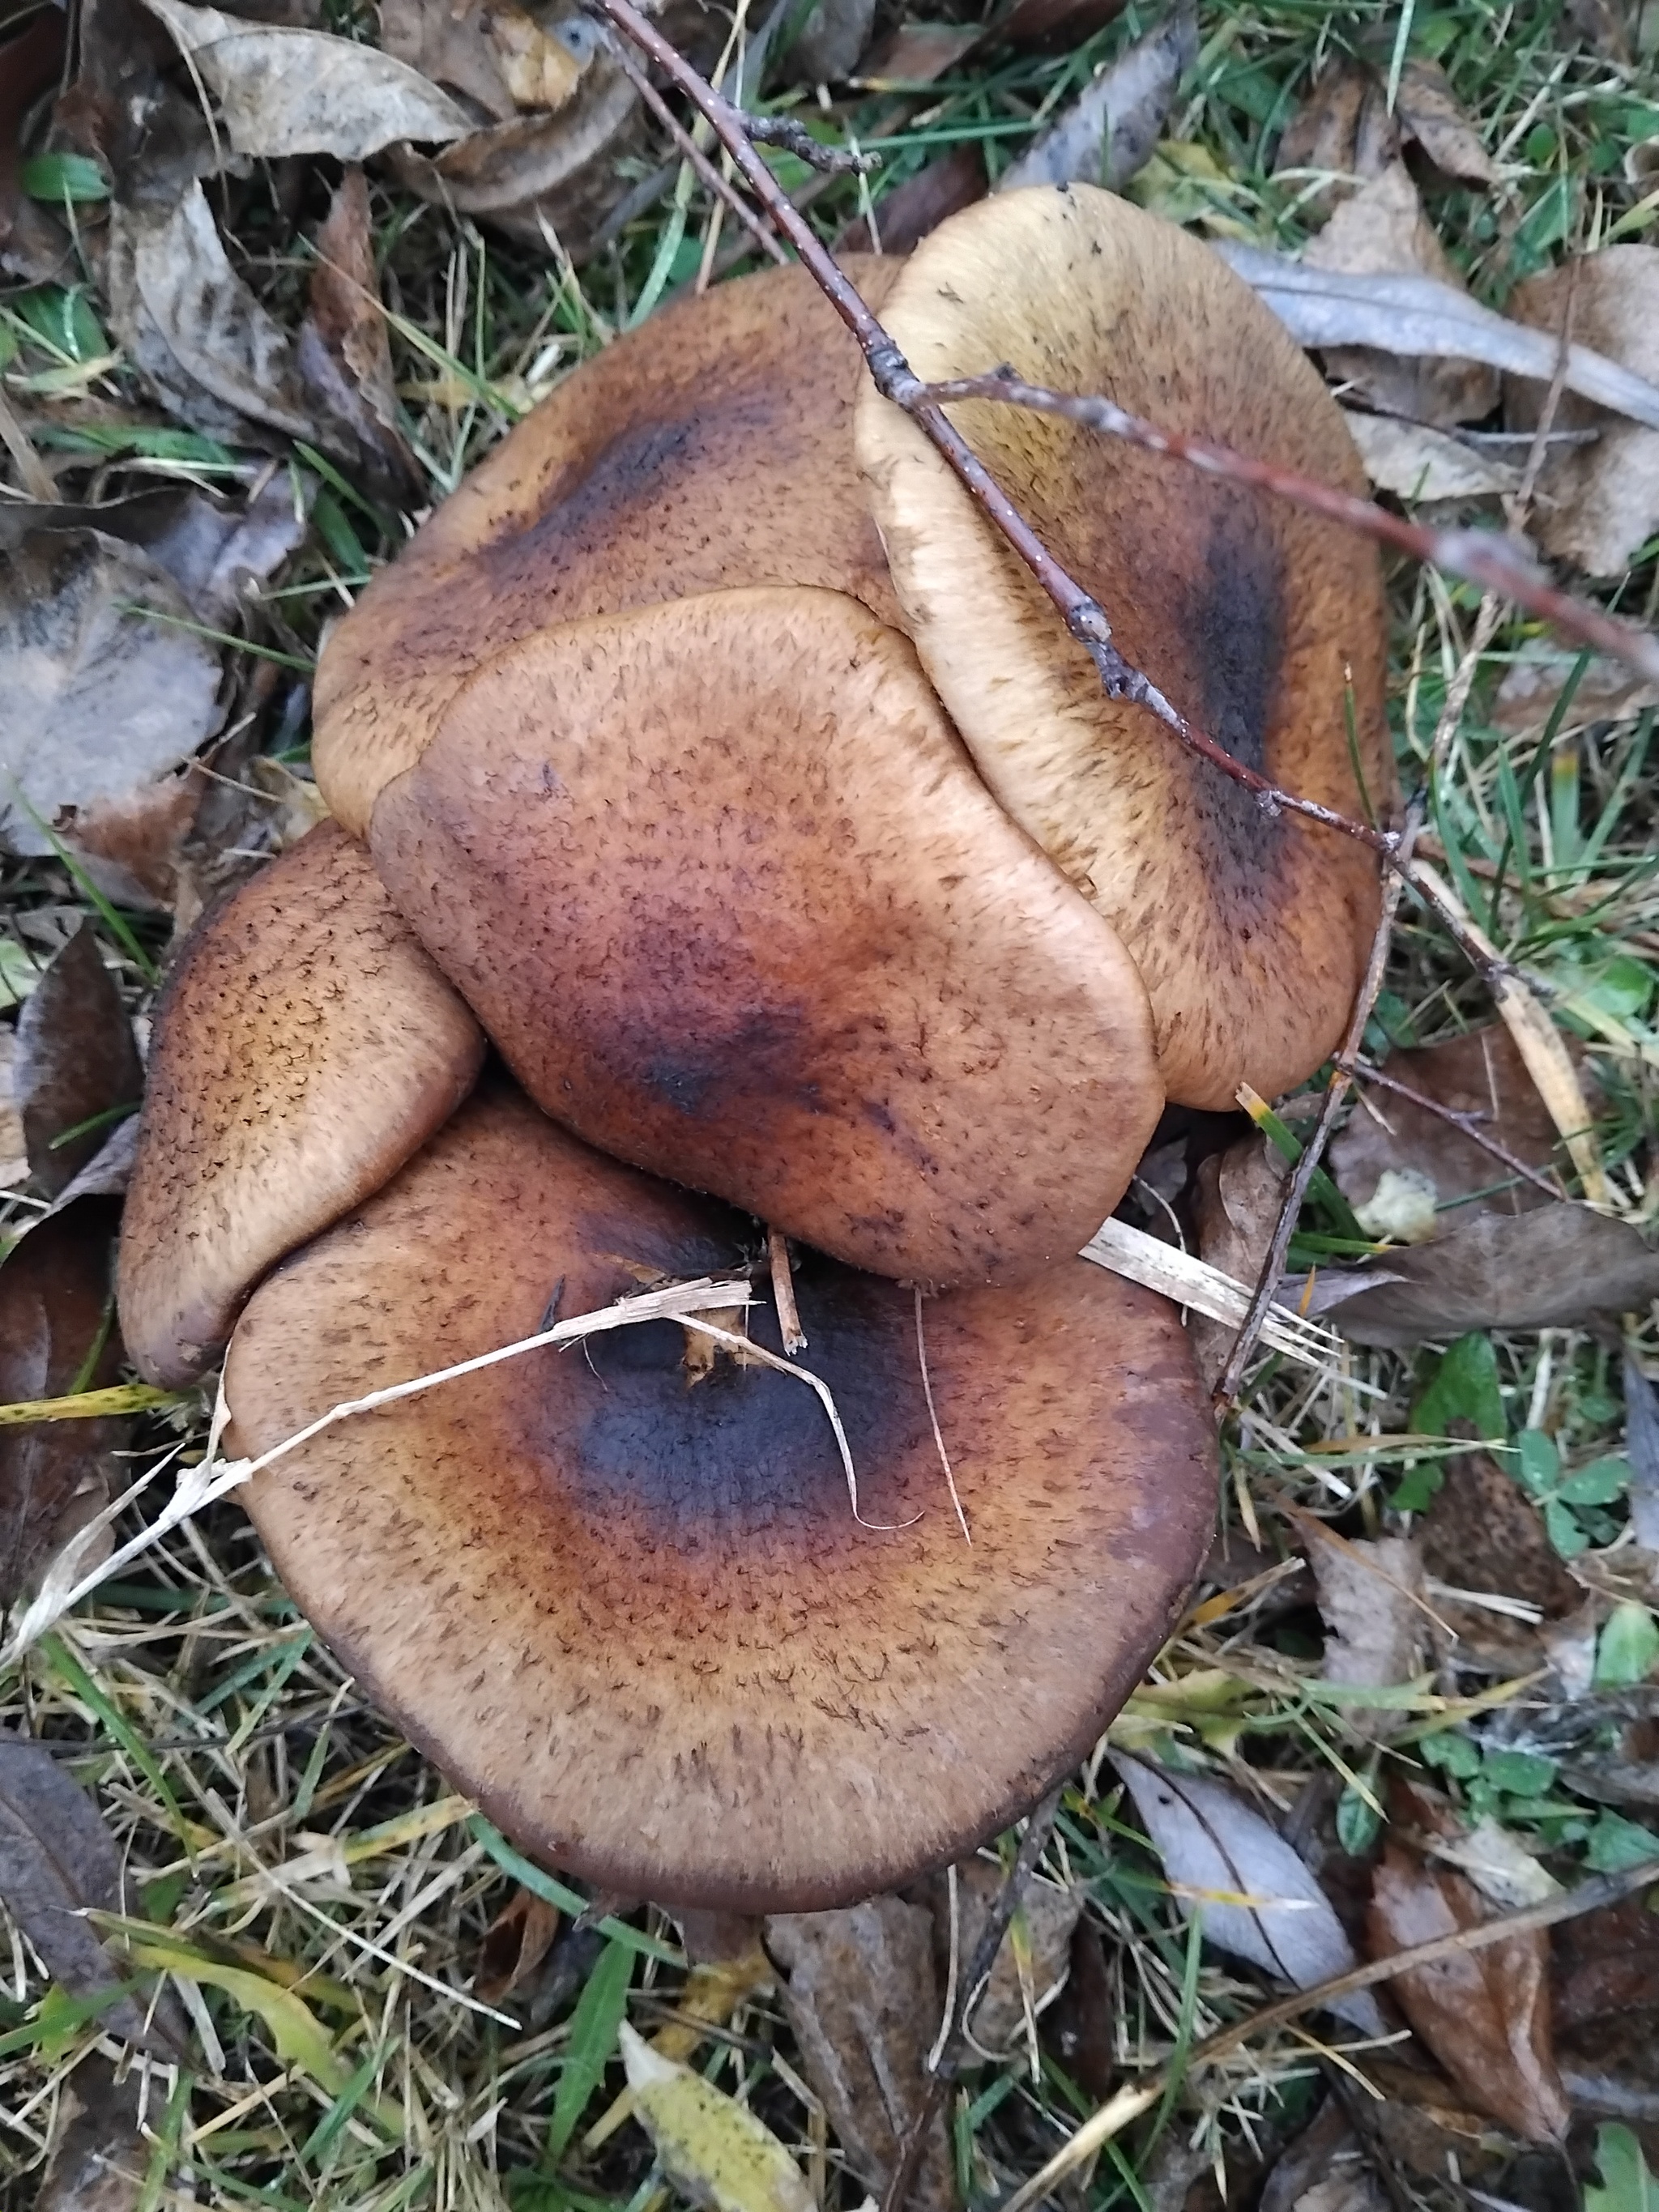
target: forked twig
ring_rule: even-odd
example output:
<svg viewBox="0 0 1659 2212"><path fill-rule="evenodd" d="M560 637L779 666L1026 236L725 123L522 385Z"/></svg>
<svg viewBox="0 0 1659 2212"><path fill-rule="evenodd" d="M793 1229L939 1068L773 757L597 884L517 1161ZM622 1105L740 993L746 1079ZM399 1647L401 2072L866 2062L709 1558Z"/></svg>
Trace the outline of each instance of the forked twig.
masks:
<svg viewBox="0 0 1659 2212"><path fill-rule="evenodd" d="M1335 1063L1353 1079L1381 1087L1446 1122L1512 1171L1557 1201L1565 1194L1556 1184L1480 1127L1480 1115L1447 1106L1363 1059L1339 1060Z"/></svg>

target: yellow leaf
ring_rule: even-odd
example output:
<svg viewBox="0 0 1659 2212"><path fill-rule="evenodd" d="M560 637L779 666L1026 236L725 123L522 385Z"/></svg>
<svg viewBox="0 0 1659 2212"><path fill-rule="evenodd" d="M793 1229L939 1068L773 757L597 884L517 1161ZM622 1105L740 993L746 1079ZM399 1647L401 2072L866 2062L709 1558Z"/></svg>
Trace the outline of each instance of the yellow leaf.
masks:
<svg viewBox="0 0 1659 2212"><path fill-rule="evenodd" d="M659 2055L625 2021L620 2030L621 2046L636 2117L650 2136L664 2172L678 2189L716 2212L812 2212L814 2200L786 2145L748 2111L692 2070Z"/></svg>

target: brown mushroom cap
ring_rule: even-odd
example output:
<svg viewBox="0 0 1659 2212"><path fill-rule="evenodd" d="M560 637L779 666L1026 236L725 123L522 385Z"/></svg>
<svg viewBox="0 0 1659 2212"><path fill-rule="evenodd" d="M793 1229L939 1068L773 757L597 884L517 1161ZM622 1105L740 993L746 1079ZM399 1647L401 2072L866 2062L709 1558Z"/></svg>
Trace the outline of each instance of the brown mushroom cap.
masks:
<svg viewBox="0 0 1659 2212"><path fill-rule="evenodd" d="M898 620L882 550L853 455L852 416L860 362L856 349L808 274L797 264L730 283L652 317L562 383L447 499L331 635L317 672L313 763L333 814L363 836L376 792L420 755L444 708L472 671L520 638L554 624L731 586L805 583L848 591L888 623ZM848 262L872 301L884 297L896 264L866 256Z"/></svg>
<svg viewBox="0 0 1659 2212"><path fill-rule="evenodd" d="M1146 980L1169 1095L1191 1107L1228 1107L1243 1080L1270 1097L1308 1075L1340 1039L1380 912L1376 856L1358 842L1286 814L1270 820L1248 792L1183 750L1145 708L1106 698L1088 656L915 424L865 381L856 433L896 589L920 656L992 790L1119 929ZM1389 806L1394 777L1383 709L1384 615L1376 555L1362 538L1293 507L1061 420L977 402L948 411L1049 550L1103 606L1120 649L1189 718L1281 787L1352 816L1365 810L1350 758L1349 706L1371 808ZM1205 245L1102 190L1075 185L999 195L948 221L916 250L888 296L883 319L919 376L931 382L1011 366L1027 380L1073 393L1102 393L1171 430L1212 438L1362 494L1365 480L1337 407L1281 325Z"/></svg>
<svg viewBox="0 0 1659 2212"><path fill-rule="evenodd" d="M246 1292L272 1263L373 1193L449 1117L475 1083L485 1047L477 1024L393 909L362 848L331 823L313 830L205 919L189 940L157 1012L145 1103L123 1226L118 1294L125 1340L141 1374L169 1386L193 1381L218 1355Z"/></svg>
<svg viewBox="0 0 1659 2212"><path fill-rule="evenodd" d="M288 1588L346 1665L420 1746L520 1844L610 1890L741 1911L817 1909L896 1885L1002 1827L1092 1744L1170 1629L1207 1540L1216 1486L1213 1433L1175 1309L1079 1259L1017 1291L961 1291L924 1304L927 1370L973 1543L956 1523L924 1397L912 1292L803 1254L796 1278L809 1368L832 1389L852 1448L865 1522L859 1522L820 1401L797 1379L723 1359L694 1383L683 1329L659 1322L529 1354L337 1425L257 1476L244 1495ZM514 1097L484 1090L383 1193L270 1277L247 1305L226 1368L234 1449L259 1454L336 1404L536 1333L556 1291L565 1318L638 1291L644 1279L718 1273L740 1259L732 1217L588 1151ZM750 1334L776 1352L775 1316L757 1304Z"/></svg>
<svg viewBox="0 0 1659 2212"><path fill-rule="evenodd" d="M396 902L542 1108L617 1158L728 1199L854 1266L933 1284L1013 1279L1077 1252L1121 1197L1162 1108L1144 990L1114 931L1007 818L980 783L903 638L843 594L801 589L717 592L567 627L524 641L478 674L454 703L423 758L380 794L370 828L374 861Z"/></svg>

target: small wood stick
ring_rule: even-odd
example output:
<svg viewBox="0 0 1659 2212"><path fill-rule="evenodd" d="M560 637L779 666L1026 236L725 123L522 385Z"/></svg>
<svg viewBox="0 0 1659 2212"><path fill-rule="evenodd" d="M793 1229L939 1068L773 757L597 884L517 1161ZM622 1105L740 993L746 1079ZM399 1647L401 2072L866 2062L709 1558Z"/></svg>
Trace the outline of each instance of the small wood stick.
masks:
<svg viewBox="0 0 1659 2212"><path fill-rule="evenodd" d="M801 1327L793 1283L793 1272L785 1235L775 1227L768 1227L768 1247L771 1283L784 1351L793 1358L807 1348L808 1340Z"/></svg>

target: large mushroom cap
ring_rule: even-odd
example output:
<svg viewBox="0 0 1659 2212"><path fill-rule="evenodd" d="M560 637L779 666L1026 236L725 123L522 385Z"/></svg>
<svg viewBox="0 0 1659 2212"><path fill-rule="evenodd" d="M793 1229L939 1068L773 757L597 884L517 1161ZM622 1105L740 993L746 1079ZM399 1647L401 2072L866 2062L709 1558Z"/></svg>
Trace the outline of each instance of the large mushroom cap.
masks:
<svg viewBox="0 0 1659 2212"><path fill-rule="evenodd" d="M479 1026L394 911L362 847L327 823L313 830L203 921L187 944L157 1012L137 1151L123 1221L118 1296L124 1337L140 1373L167 1386L192 1381L219 1355L247 1291L275 1261L372 1194L426 1141L472 1088L485 1050Z"/></svg>
<svg viewBox="0 0 1659 2212"><path fill-rule="evenodd" d="M922 1304L928 1379L973 1543L957 1528L927 1410L912 1292L804 1255L796 1278L808 1368L830 1384L851 1443L865 1524L858 1521L821 1401L798 1379L721 1359L697 1382L681 1327L659 1322L530 1354L336 1425L254 1478L246 1500L287 1587L352 1672L428 1753L520 1843L609 1890L751 1911L817 1909L896 1885L1005 1826L1092 1743L1167 1632L1206 1543L1216 1483L1212 1432L1176 1312L1161 1300L1079 1260L1014 1292L962 1291ZM251 1300L232 1345L225 1378L238 1450L264 1451L332 1406L535 1333L556 1291L562 1317L599 1308L659 1277L696 1277L739 1260L733 1217L586 1150L516 1097L482 1091L379 1197L272 1275ZM779 1351L770 1307L755 1307L751 1337Z"/></svg>
<svg viewBox="0 0 1659 2212"><path fill-rule="evenodd" d="M336 817L361 836L381 785L419 757L442 711L471 672L517 639L554 624L734 585L812 584L848 591L890 623L898 615L852 447L852 416L860 357L808 273L794 265L730 283L653 317L568 377L459 485L330 636L317 673L313 759L319 784ZM884 299L896 264L857 256L848 264L872 301Z"/></svg>
<svg viewBox="0 0 1659 2212"><path fill-rule="evenodd" d="M1249 793L1183 750L1145 708L1106 698L1089 658L913 422L866 382L858 403L857 438L900 599L921 658L993 791L1118 928L1146 977L1170 1096L1193 1107L1228 1107L1243 1079L1269 1097L1307 1076L1340 1037L1380 910L1376 857L1358 843L1286 814L1270 820ZM1352 815L1387 807L1394 787L1382 705L1384 623L1377 561L1363 539L1297 508L1058 419L979 402L949 411L1048 549L1101 604L1125 656L1239 759L1289 791ZM1099 189L1076 186L1000 195L947 222L917 249L889 295L883 319L919 376L931 382L1011 366L1027 380L1072 393L1103 393L1170 430L1208 437L1358 492L1365 483L1338 409L1281 325L1206 246ZM1361 794L1351 760L1349 716L1368 791Z"/></svg>
<svg viewBox="0 0 1659 2212"><path fill-rule="evenodd" d="M370 849L392 897L542 1108L615 1156L728 1200L853 1264L931 1284L1012 1279L1076 1253L1120 1198L1162 1107L1144 989L1115 932L1006 817L979 781L904 640L845 595L805 589L714 592L527 638L472 680L420 763L384 791L373 815Z"/></svg>

